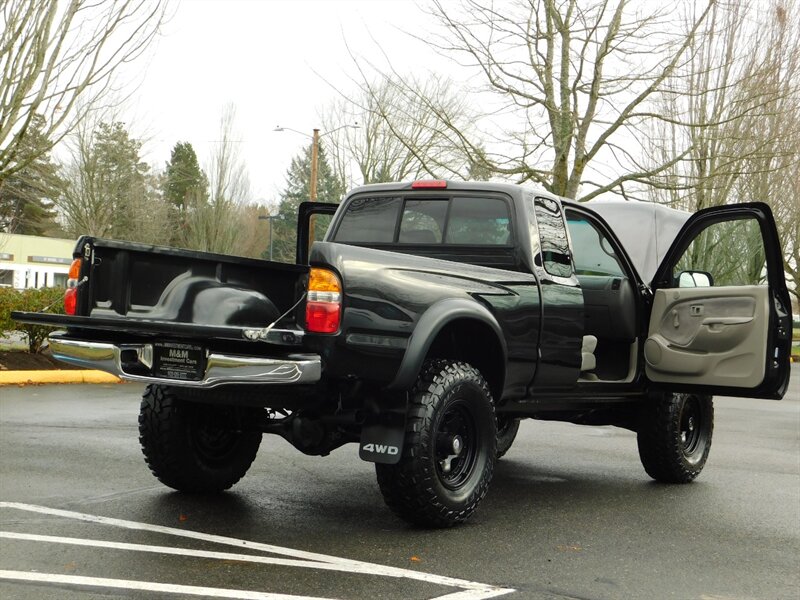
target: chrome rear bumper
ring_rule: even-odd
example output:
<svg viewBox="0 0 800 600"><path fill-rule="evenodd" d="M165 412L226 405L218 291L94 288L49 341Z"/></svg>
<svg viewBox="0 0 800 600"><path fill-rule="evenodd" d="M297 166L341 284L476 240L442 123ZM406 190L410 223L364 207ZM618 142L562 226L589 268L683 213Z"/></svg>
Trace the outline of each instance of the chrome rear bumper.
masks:
<svg viewBox="0 0 800 600"><path fill-rule="evenodd" d="M141 364L147 366L148 357L152 357L153 349L151 344L129 344L121 345L65 339L53 334L49 339L51 352L54 358L75 365L102 370L113 374L125 380L198 388L210 388L225 384L308 384L317 382L321 376L321 360L317 354L294 354L281 359L212 353L208 354L203 379L195 381L168 379L126 372L122 358L122 352L135 352Z"/></svg>

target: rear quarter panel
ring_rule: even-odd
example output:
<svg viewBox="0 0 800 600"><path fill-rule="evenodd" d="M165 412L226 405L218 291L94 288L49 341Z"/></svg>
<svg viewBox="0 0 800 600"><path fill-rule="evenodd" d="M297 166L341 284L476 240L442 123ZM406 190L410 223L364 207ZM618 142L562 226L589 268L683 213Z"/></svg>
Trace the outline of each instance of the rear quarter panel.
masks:
<svg viewBox="0 0 800 600"><path fill-rule="evenodd" d="M486 309L495 320L505 343L507 364L506 393L523 393L535 370L540 322L540 297L537 283L533 274L485 267L329 242L317 242L312 249L311 265L332 268L338 272L343 282L343 322L338 334L329 336L306 336L306 342L326 359L326 373L340 377L350 375L386 384L394 380L409 345L409 340L426 313L444 302L458 300L475 303Z"/></svg>

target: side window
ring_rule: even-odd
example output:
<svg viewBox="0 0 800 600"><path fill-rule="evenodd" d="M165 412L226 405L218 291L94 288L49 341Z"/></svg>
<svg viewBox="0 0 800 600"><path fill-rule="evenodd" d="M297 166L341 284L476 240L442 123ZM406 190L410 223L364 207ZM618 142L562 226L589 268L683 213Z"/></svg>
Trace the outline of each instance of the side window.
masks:
<svg viewBox="0 0 800 600"><path fill-rule="evenodd" d="M406 200L400 227L399 238L399 243L424 244L436 244L441 243L448 203L447 200Z"/></svg>
<svg viewBox="0 0 800 600"><path fill-rule="evenodd" d="M672 287L739 286L767 285L766 258L759 224L756 219L746 218L737 220L713 223L705 228L694 238L672 270Z"/></svg>
<svg viewBox="0 0 800 600"><path fill-rule="evenodd" d="M391 243L394 238L395 228L401 204L401 198L357 198L351 201L336 233L335 241L340 242L363 243Z"/></svg>
<svg viewBox="0 0 800 600"><path fill-rule="evenodd" d="M624 277L625 275L620 263L619 259L609 241L595 226L582 216L567 212L567 223L569 230L573 253L573 259L577 275L615 276Z"/></svg>
<svg viewBox="0 0 800 600"><path fill-rule="evenodd" d="M559 203L551 199L537 197L534 201L534 210L538 227L541 251L535 259L538 266L543 266L547 273L556 276L569 277L573 274L569 249L569 245L566 228Z"/></svg>
<svg viewBox="0 0 800 600"><path fill-rule="evenodd" d="M445 242L451 244L486 245L506 245L511 243L509 208L506 202L497 198L460 198L456 197L451 200L450 214L447 227Z"/></svg>

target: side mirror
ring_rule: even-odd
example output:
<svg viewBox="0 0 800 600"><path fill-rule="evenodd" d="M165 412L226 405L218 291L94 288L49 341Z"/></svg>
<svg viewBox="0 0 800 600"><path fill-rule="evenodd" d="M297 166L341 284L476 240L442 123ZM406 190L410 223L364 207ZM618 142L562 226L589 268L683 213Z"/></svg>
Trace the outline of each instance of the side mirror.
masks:
<svg viewBox="0 0 800 600"><path fill-rule="evenodd" d="M699 287L711 287L714 285L713 281L713 277L709 272L701 271L682 271L678 276L678 287L682 288Z"/></svg>

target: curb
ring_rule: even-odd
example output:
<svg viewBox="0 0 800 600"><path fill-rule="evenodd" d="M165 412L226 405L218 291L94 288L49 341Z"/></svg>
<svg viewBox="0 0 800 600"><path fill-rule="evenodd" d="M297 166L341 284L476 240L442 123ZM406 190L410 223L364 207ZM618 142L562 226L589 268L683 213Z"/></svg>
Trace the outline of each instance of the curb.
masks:
<svg viewBox="0 0 800 600"><path fill-rule="evenodd" d="M9 371L0 371L0 385L53 384L108 383L121 383L119 378L103 371L93 370L45 370L41 371L31 370L21 370Z"/></svg>

